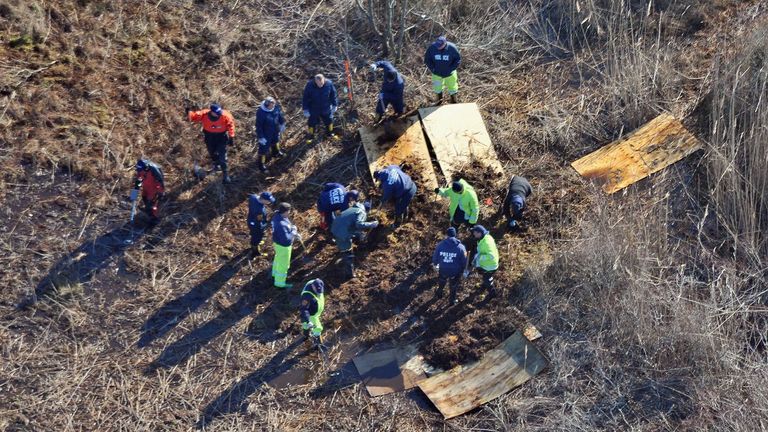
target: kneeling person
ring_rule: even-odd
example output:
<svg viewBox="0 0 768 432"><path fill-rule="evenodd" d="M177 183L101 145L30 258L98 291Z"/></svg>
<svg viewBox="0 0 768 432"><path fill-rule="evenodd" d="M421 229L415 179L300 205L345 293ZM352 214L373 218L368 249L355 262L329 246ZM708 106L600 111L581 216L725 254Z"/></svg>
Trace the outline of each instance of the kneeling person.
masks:
<svg viewBox="0 0 768 432"><path fill-rule="evenodd" d="M375 228L379 225L378 221L366 222L367 216L367 212L365 206L359 202L359 192L354 190L347 193L347 197L350 207L342 212L337 211L337 217L332 221L331 232L336 242L336 245L341 255L345 270L345 276L348 280L354 278L354 255L352 241L354 237L359 239L364 237L363 230L369 230Z"/></svg>
<svg viewBox="0 0 768 432"><path fill-rule="evenodd" d="M507 228L513 230L520 229L520 222L523 216L523 212L526 207L526 201L532 192L532 188L529 182L525 177L519 176L513 176L509 184L508 190L503 205L503 210L507 223Z"/></svg>
<svg viewBox="0 0 768 432"><path fill-rule="evenodd" d="M314 279L306 283L301 293L300 314L302 325L303 336L308 339L311 337L316 339L317 343L322 343L322 335L323 327L320 318L324 310L325 299L324 296L324 282L320 279Z"/></svg>

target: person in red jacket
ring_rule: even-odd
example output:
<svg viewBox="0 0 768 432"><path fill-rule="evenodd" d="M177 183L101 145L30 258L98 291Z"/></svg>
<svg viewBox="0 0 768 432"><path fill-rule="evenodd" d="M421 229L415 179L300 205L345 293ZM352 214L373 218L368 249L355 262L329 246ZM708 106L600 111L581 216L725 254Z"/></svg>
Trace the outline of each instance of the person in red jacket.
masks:
<svg viewBox="0 0 768 432"><path fill-rule="evenodd" d="M232 182L228 174L227 157L227 145L234 145L235 129L235 122L233 117L229 111L222 109L220 105L216 104L212 104L209 109L194 111L187 107L188 120L192 122L202 123L206 146L209 154L213 162L213 170L221 168L223 176L223 183L227 184Z"/></svg>
<svg viewBox="0 0 768 432"><path fill-rule="evenodd" d="M144 210L150 218L150 223L154 225L159 222L159 205L164 193L164 177L160 166L146 159L139 159L136 164L136 170L137 174L134 189L136 191L140 190L142 199L144 206ZM137 199L133 195L139 195L132 192L132 199Z"/></svg>

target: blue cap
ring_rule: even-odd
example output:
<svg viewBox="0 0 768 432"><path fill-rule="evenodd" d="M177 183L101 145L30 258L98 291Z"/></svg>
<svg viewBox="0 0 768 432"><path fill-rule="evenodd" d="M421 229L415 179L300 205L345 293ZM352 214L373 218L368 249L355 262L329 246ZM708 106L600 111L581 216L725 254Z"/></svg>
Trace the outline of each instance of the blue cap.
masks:
<svg viewBox="0 0 768 432"><path fill-rule="evenodd" d="M478 224L478 225L473 226L471 229L472 233L477 232L484 235L488 233L488 230L483 226Z"/></svg>
<svg viewBox="0 0 768 432"><path fill-rule="evenodd" d="M142 171L148 168L148 163L147 161L143 159L139 159L136 164L135 167L137 171Z"/></svg>
<svg viewBox="0 0 768 432"><path fill-rule="evenodd" d="M266 200L273 204L274 204L276 200L272 193L270 192L262 192L259 196L260 199Z"/></svg>
<svg viewBox="0 0 768 432"><path fill-rule="evenodd" d="M463 185L458 181L454 181L452 184L452 189L453 191L458 193L463 191Z"/></svg>
<svg viewBox="0 0 768 432"><path fill-rule="evenodd" d="M446 231L447 236L450 237L455 237L457 234L456 228L452 227L449 227Z"/></svg>
<svg viewBox="0 0 768 432"><path fill-rule="evenodd" d="M353 190L348 192L347 191L346 198L349 200L353 200L358 201L359 197L359 191L355 190Z"/></svg>
<svg viewBox="0 0 768 432"><path fill-rule="evenodd" d="M221 115L223 111L220 105L214 103L210 105L210 111L215 114L217 115Z"/></svg>
<svg viewBox="0 0 768 432"><path fill-rule="evenodd" d="M443 44L447 43L447 39L446 37L441 35L441 36L438 37L434 43L435 46L438 47L442 46Z"/></svg>
<svg viewBox="0 0 768 432"><path fill-rule="evenodd" d="M321 279L317 278L309 282L307 288L308 288L313 292L316 294L320 294L324 292L324 283Z"/></svg>

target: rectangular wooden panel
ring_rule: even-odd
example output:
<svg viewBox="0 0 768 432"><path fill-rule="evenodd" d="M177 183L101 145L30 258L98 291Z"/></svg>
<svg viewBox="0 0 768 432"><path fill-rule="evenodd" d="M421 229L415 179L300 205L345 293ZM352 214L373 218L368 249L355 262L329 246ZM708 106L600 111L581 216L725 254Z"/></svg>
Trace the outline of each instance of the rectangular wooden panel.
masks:
<svg viewBox="0 0 768 432"><path fill-rule="evenodd" d="M417 348L414 344L363 355L354 358L353 361L370 396L374 397L405 390L415 387L417 383L426 378L424 361L422 356L418 355Z"/></svg>
<svg viewBox="0 0 768 432"><path fill-rule="evenodd" d="M437 158L442 172L448 181L453 180L454 174L470 167L473 161L481 164L489 168L495 173L502 175L503 171L478 107L474 102L464 104L451 104L418 109L427 135Z"/></svg>
<svg viewBox="0 0 768 432"><path fill-rule="evenodd" d="M443 415L447 419L463 414L496 398L527 381L545 368L548 362L535 346L526 339L521 332L517 331L497 347L487 353L476 363L466 366L459 366L453 369L419 382L418 386L427 396Z"/></svg>
<svg viewBox="0 0 768 432"><path fill-rule="evenodd" d="M701 143L672 115L664 113L630 134L572 163L573 168L583 176L600 182L604 191L610 195L680 160L701 148Z"/></svg>
<svg viewBox="0 0 768 432"><path fill-rule="evenodd" d="M368 162L371 175L377 170L391 164L404 164L403 169L416 183L418 187L428 190L435 188L438 184L422 128L417 116L413 116L403 120L396 120L377 127L362 127L359 131Z"/></svg>

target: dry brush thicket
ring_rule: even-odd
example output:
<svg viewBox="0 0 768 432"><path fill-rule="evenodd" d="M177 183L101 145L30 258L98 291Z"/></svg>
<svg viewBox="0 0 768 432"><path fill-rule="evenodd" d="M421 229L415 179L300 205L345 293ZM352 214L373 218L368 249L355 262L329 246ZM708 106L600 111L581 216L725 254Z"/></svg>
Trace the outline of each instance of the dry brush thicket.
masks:
<svg viewBox="0 0 768 432"><path fill-rule="evenodd" d="M397 1L198 1L0 0L0 127L3 206L0 267L0 429L15 430L331 430L672 430L765 430L768 426L766 339L768 330L766 160L768 141L766 6L762 2L665 0ZM312 377L306 386L276 390L260 381L298 367L318 366L296 353L294 309L287 296L260 291L269 266L244 260L244 196L234 196L212 182L197 185L184 179L201 150L196 130L182 120L184 102L222 101L240 121L239 149L231 156L242 194L269 185L252 167L252 113L263 96L276 95L289 116L287 175L279 178L278 192L300 208L296 221L307 228L317 221L311 209L318 183L340 176L366 188L364 155L355 141L353 125L345 125L345 148L324 144L312 149L301 148L300 90L306 78L321 69L341 85L345 50L355 67L356 102L360 111L370 111L377 84L367 80L364 66L387 45L380 39L389 4L406 25L400 69L406 77L410 109L430 98L429 76L421 65L423 49L435 35L444 32L462 48L461 99L479 104L497 149L509 171L529 175L536 185L529 239L504 239L503 245L547 254L504 254L510 264L499 277L508 286L509 302L465 311L474 324L487 321L487 328L446 329L436 340L450 340L451 331L475 339L473 350L486 349L518 323L509 304L520 310L545 333L538 345L552 361L547 372L476 412L445 423L415 392L371 400L358 383ZM707 149L617 196L605 197L569 171L568 162L643 124L664 110L685 118ZM435 312L421 290L431 287L415 259L439 237L437 226L406 228L410 244L381 243L402 248L405 263L395 262L385 250L373 251L367 260L414 277L363 275L396 287L389 292L414 304L391 303L413 317L382 310L394 300L373 296L367 287L338 288L327 318L332 326L357 335L356 343L386 339L385 320L404 328ZM122 198L129 186L130 166L143 153L164 165L172 191L166 220L158 231L135 237L120 230L127 214ZM327 247L314 262L296 264L302 278L321 262L332 273L332 253ZM37 290L39 301L22 310L15 305ZM402 26L393 18L393 35Z"/></svg>

